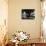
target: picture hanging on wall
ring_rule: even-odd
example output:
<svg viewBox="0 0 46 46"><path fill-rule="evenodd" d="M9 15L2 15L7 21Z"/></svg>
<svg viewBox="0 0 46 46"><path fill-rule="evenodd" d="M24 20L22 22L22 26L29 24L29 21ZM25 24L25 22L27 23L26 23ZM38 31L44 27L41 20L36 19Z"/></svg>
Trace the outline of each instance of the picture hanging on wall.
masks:
<svg viewBox="0 0 46 46"><path fill-rule="evenodd" d="M35 9L22 9L21 14L22 12L22 19L34 19L35 17Z"/></svg>

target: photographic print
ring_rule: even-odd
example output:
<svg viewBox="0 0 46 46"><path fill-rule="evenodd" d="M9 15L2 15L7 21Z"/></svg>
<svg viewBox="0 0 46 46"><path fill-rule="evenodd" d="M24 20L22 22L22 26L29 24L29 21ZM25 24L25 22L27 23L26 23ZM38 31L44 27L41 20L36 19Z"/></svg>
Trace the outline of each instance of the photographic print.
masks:
<svg viewBox="0 0 46 46"><path fill-rule="evenodd" d="M22 19L34 19L35 17L35 9L22 9Z"/></svg>

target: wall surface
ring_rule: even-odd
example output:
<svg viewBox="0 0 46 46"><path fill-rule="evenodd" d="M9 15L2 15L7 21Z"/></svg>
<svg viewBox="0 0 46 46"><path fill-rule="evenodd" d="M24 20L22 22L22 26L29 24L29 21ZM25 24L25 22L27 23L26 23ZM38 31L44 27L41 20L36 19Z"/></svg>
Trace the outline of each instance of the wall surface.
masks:
<svg viewBox="0 0 46 46"><path fill-rule="evenodd" d="M8 25L8 29L9 31L8 32L9 36L15 33L17 33L15 32L19 30L22 31L26 31L26 32L31 34L31 38L39 38L40 36L40 32L41 28L40 30L41 17L41 13L40 4L40 0L9 0L9 10L8 23L9 21ZM21 17L21 10L24 9L35 9L35 19L33 20L29 19L31 20L22 20Z"/></svg>
<svg viewBox="0 0 46 46"><path fill-rule="evenodd" d="M4 1L6 0L0 0L0 43L3 43L3 40L5 35L8 30L7 28L8 26L7 22L9 21L7 21L8 17L8 2L7 4L8 0Z"/></svg>

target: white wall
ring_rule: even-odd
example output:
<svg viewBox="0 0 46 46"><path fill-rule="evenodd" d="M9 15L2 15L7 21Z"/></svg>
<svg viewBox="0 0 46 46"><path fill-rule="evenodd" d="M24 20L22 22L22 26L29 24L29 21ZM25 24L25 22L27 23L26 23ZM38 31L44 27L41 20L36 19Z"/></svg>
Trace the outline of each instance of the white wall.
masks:
<svg viewBox="0 0 46 46"><path fill-rule="evenodd" d="M40 7L41 9L40 4L40 0L9 0L9 11L8 22L9 20L8 27L9 31L8 32L9 36L13 34L13 33L17 33L15 32L19 30L22 31L26 31L26 32L31 34L31 38L39 38L40 36L40 32L41 28L40 30L41 18L41 11ZM24 9L35 9L35 19L33 20L22 20L21 17L21 10Z"/></svg>

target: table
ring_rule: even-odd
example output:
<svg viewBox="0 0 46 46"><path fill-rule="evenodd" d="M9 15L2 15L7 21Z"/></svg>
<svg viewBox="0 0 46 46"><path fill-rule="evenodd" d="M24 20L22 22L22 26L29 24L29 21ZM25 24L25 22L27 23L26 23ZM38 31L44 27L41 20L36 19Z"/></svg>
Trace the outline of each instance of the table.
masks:
<svg viewBox="0 0 46 46"><path fill-rule="evenodd" d="M18 43L18 46L46 46L46 42L42 41L40 40L42 39L33 39L31 40L27 40L27 42L22 41Z"/></svg>
<svg viewBox="0 0 46 46"><path fill-rule="evenodd" d="M21 41L17 44L19 46L46 46L46 42L42 41L40 40L42 39L35 39L37 38L33 39L27 40L27 42ZM5 46L16 46L16 44L17 43L10 42Z"/></svg>
<svg viewBox="0 0 46 46"><path fill-rule="evenodd" d="M4 46L15 46L15 43L11 42L9 42Z"/></svg>

